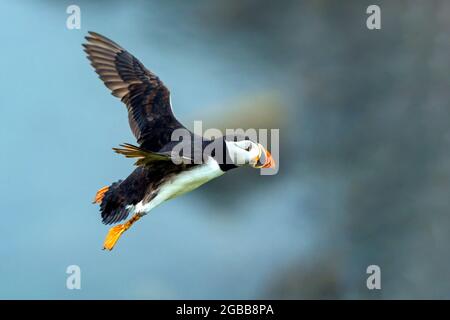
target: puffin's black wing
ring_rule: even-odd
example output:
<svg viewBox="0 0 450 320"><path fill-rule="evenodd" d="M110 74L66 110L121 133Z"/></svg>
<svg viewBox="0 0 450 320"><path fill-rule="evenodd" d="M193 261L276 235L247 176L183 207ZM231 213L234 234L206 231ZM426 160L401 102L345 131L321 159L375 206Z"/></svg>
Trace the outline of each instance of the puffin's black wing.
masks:
<svg viewBox="0 0 450 320"><path fill-rule="evenodd" d="M86 38L87 43L83 45L88 57L99 76L116 97L126 104L128 111L130 127L138 142L147 150L158 151L170 141L173 130L184 127L174 116L170 103L170 95L169 91L158 77L144 67L140 61L114 42L95 32L90 32Z"/></svg>

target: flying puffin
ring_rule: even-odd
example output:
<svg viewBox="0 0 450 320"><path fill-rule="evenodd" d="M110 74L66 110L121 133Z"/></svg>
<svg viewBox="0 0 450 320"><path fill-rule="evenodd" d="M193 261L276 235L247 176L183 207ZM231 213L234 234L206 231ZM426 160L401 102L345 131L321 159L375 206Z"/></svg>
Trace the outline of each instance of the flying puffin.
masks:
<svg viewBox="0 0 450 320"><path fill-rule="evenodd" d="M169 91L158 77L150 71L136 58L116 43L95 32L89 32L83 45L87 56L99 77L110 90L112 94L120 99L127 106L129 124L139 146L124 143L118 148L112 148L115 152L130 158L136 158L136 168L126 179L118 181L97 191L93 203L99 204L103 224L113 224L132 216L127 222L115 226L110 229L104 242L104 249L112 250L121 235L137 221L155 207L167 200L172 199L194 189L234 168L246 165L256 168L275 168L275 163L271 155L262 145L247 138L240 139L225 137L210 140L194 134L188 130L177 120L172 111ZM176 129L187 132L189 146L177 154L173 152L179 143L171 138ZM203 155L200 161L191 161L198 152ZM214 150L205 156L204 153L208 148ZM211 148L212 144L223 146L221 148Z"/></svg>

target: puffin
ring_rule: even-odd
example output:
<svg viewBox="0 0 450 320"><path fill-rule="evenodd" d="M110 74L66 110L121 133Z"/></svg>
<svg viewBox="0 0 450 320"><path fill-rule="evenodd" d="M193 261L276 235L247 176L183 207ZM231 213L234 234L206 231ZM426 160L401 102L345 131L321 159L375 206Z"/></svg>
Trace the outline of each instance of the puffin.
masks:
<svg viewBox="0 0 450 320"><path fill-rule="evenodd" d="M172 109L169 90L157 76L149 70L135 57L115 42L91 30L85 38L86 42L82 44L89 60L95 71L113 96L119 98L127 108L130 128L137 141L137 145L125 143L112 150L128 158L134 158L136 167L129 176L97 191L93 203L99 205L103 224L112 225L132 217L125 222L110 228L104 241L103 249L112 250L123 233L128 230L131 226L157 206L166 201L191 191L235 168L249 166L258 169L275 167L275 162L269 151L260 144L246 137L226 136L210 139L197 135L190 131L177 120ZM184 138L182 142L174 138L174 134L181 132Z"/></svg>

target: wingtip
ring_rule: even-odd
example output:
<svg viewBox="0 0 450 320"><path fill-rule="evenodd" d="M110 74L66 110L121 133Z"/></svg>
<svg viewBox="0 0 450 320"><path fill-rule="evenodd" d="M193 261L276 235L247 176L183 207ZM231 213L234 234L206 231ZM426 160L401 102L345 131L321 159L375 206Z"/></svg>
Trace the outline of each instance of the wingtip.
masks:
<svg viewBox="0 0 450 320"><path fill-rule="evenodd" d="M92 35L92 31L88 31L86 36L84 38L89 41L89 38L92 38L93 34Z"/></svg>
<svg viewBox="0 0 450 320"><path fill-rule="evenodd" d="M84 37L89 43L89 41L101 38L102 38L104 37L99 34L93 31L88 31L86 36Z"/></svg>

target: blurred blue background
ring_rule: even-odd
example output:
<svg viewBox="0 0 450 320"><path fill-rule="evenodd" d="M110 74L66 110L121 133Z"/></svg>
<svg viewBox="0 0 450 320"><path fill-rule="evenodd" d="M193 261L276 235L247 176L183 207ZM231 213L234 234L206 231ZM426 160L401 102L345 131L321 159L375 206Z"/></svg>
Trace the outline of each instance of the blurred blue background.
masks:
<svg viewBox="0 0 450 320"><path fill-rule="evenodd" d="M450 298L449 217L450 138L449 1L377 1L382 11L382 30L370 32L366 27L366 8L373 2L235 0L225 1L76 1L4 1L0 1L0 29L2 44L0 82L0 193L3 218L0 227L0 299L157 299L362 298ZM135 142L127 123L126 109L119 100L111 96L88 63L81 46L88 29L106 35L135 55L169 87L176 116L189 127L194 120L204 120L209 127L280 128L280 169L277 176L260 176L250 169L237 170L182 197L161 205L124 235L112 253L100 250L108 227L101 224L97 206L90 204L96 190L130 174L133 161L116 155L110 149L122 142ZM382 267L382 291L366 289L366 267L374 263ZM66 267L79 264L82 274L82 290L66 290ZM72 3L81 7L81 30L66 29L66 7Z"/></svg>

